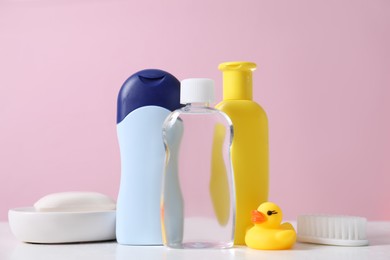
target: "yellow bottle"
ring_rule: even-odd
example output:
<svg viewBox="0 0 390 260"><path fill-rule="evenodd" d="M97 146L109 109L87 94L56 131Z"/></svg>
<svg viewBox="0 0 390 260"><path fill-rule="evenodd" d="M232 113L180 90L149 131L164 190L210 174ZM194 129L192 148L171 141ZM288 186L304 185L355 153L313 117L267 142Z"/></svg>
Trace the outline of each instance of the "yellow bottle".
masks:
<svg viewBox="0 0 390 260"><path fill-rule="evenodd" d="M234 243L237 245L245 245L245 234L248 228L252 227L251 218L251 211L262 203L268 200L268 122L266 114L262 107L252 100L252 73L256 68L256 64L249 62L227 62L219 65L219 69L223 72L223 101L218 104L216 108L226 113L233 122L234 134L231 152L235 182L236 204L236 222Z"/></svg>

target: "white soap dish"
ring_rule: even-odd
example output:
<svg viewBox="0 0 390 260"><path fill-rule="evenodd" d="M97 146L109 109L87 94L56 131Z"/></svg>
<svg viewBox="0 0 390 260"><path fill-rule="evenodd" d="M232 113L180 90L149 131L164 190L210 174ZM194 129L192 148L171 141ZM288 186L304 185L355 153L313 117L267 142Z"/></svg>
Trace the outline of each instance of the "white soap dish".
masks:
<svg viewBox="0 0 390 260"><path fill-rule="evenodd" d="M116 211L114 210L87 212L44 212L38 211L33 207L28 207L24 208L17 208L9 210L8 217L11 230L17 239L25 242L36 243L68 243L112 240L115 240L115 233Z"/></svg>
<svg viewBox="0 0 390 260"><path fill-rule="evenodd" d="M47 195L36 202L33 207L18 208L9 210L8 217L11 230L17 239L25 242L38 243L68 243L113 240L115 239L116 208L115 201L109 197L103 194L95 192L61 192Z"/></svg>

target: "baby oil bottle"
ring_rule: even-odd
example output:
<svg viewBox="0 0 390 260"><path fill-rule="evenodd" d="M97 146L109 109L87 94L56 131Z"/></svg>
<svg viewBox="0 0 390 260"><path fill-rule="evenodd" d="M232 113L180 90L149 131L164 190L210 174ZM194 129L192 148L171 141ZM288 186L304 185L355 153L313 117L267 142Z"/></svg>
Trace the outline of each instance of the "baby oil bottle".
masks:
<svg viewBox="0 0 390 260"><path fill-rule="evenodd" d="M235 222L235 203L234 182L230 155L230 151L233 138L233 127L230 119L225 113L209 106L214 99L214 83L211 79L199 78L193 78L181 81L180 103L186 105L172 112L166 119L163 126L163 136L166 154L161 201L161 213L163 244L172 248L228 248L233 247Z"/></svg>

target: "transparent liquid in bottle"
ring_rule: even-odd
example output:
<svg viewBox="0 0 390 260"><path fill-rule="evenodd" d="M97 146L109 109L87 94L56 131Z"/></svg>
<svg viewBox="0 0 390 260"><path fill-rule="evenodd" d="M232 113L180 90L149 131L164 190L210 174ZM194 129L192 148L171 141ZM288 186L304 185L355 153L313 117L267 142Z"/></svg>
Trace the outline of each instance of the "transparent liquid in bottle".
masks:
<svg viewBox="0 0 390 260"><path fill-rule="evenodd" d="M166 151L166 158L161 203L163 241L164 245L174 248L228 248L233 247L235 222L235 201L233 181L233 175L230 156L230 149L233 136L233 129L230 119L222 112L208 106L208 102L188 103L185 107L172 112L165 121L163 129L163 134Z"/></svg>

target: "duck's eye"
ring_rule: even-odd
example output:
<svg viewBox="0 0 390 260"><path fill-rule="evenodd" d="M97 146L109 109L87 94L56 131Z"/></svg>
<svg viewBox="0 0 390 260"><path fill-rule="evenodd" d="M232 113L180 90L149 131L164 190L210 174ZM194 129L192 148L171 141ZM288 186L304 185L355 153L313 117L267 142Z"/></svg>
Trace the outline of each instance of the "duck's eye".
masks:
<svg viewBox="0 0 390 260"><path fill-rule="evenodd" d="M277 213L274 209L273 211L267 211L267 215L270 216L274 214L278 214Z"/></svg>

